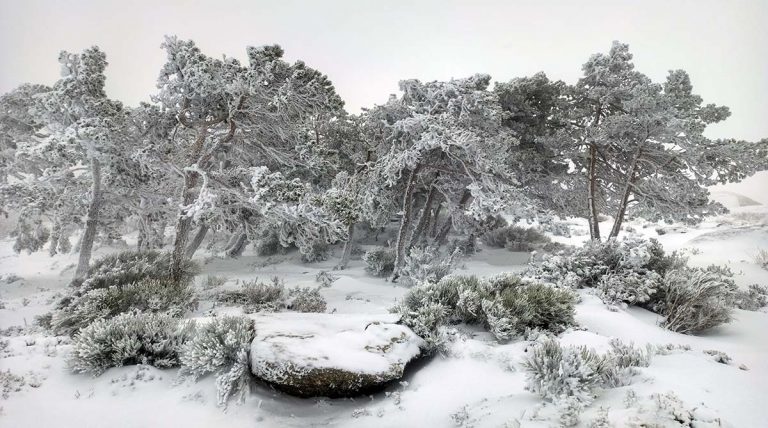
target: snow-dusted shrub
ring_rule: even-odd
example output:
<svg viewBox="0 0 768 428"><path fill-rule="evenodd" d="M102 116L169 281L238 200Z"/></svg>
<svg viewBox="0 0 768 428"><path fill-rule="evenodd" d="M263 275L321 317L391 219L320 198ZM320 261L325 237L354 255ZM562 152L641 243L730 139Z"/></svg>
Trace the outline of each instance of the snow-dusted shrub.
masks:
<svg viewBox="0 0 768 428"><path fill-rule="evenodd" d="M649 271L642 274L634 270L626 269L618 272L607 273L601 277L596 286L596 292L603 302L610 304L636 304L648 301L656 291L662 278L655 271Z"/></svg>
<svg viewBox="0 0 768 428"><path fill-rule="evenodd" d="M527 372L527 389L538 394L548 401L558 402L564 399L574 398L585 405L592 401L598 388L611 388L628 385L630 379L636 372L636 367L646 367L650 364L651 354L650 350L643 351L615 340L611 341L612 350L604 354L598 354L592 349L582 346L563 346L554 338L543 336L534 345L533 349L524 361L523 366Z"/></svg>
<svg viewBox="0 0 768 428"><path fill-rule="evenodd" d="M768 270L768 250L764 249L759 249L755 255L754 256L754 260L757 265L766 270Z"/></svg>
<svg viewBox="0 0 768 428"><path fill-rule="evenodd" d="M224 291L217 296L217 300L222 302L238 304L243 306L246 313L257 312L265 312L278 311L286 307L286 303L288 295L283 282L277 277L273 277L270 282L264 282L257 280L245 282L240 289Z"/></svg>
<svg viewBox="0 0 768 428"><path fill-rule="evenodd" d="M251 376L249 366L249 355L251 343L255 335L253 322L245 317L223 317L216 318L205 324L197 326L192 336L182 348L180 359L182 368L180 372L181 376L189 376L196 379L211 373L216 374L217 398L220 405L225 405L230 395L237 394L243 399L248 388Z"/></svg>
<svg viewBox="0 0 768 428"><path fill-rule="evenodd" d="M498 302L507 312L511 321L514 321L515 329L520 334L526 329L539 329L554 332L560 332L574 323L574 307L578 297L569 289L555 287L536 282L526 282L521 285L507 288L499 293Z"/></svg>
<svg viewBox="0 0 768 428"><path fill-rule="evenodd" d="M308 287L300 288L291 289L289 293L291 300L288 306L290 309L299 312L310 312L323 313L326 311L327 305L325 298L320 293L319 288L312 288Z"/></svg>
<svg viewBox="0 0 768 428"><path fill-rule="evenodd" d="M113 318L97 320L81 330L73 339L71 352L68 362L70 368L75 372L100 374L108 368L134 364L147 364L162 368L179 366L179 349L189 336L189 328L186 324L168 315L136 312L121 314Z"/></svg>
<svg viewBox="0 0 768 428"><path fill-rule="evenodd" d="M597 288L597 293L606 303L613 304L621 303L632 304L647 302L661 285L662 278L667 271L685 265L686 260L678 253L666 254L658 241L632 238L621 241L612 238L604 242L590 241L569 255L559 255L546 258L532 266L530 274L544 281L575 288Z"/></svg>
<svg viewBox="0 0 768 428"><path fill-rule="evenodd" d="M407 286L411 286L425 282L430 283L436 283L449 274L454 268L462 253L457 249L447 256L442 256L437 248L427 247L422 248L416 247L411 249L410 253L405 256L404 264L400 272L399 282Z"/></svg>
<svg viewBox="0 0 768 428"><path fill-rule="evenodd" d="M603 377L610 362L608 358L587 347L561 346L556 339L547 337L535 344L523 362L527 377L526 389L538 394L547 401L554 402L573 397L581 403L590 403L594 398L594 391L603 385Z"/></svg>
<svg viewBox="0 0 768 428"><path fill-rule="evenodd" d="M711 266L707 269L693 268L674 269L666 273L658 296L652 303L651 308L666 318L661 322L664 327L676 332L687 334L695 334L711 328L731 321L732 313L731 305L734 299L736 288L735 284L726 271L721 268Z"/></svg>
<svg viewBox="0 0 768 428"><path fill-rule="evenodd" d="M320 271L315 278L316 282L320 283L320 287L330 287L335 281L339 279L339 277L327 271Z"/></svg>
<svg viewBox="0 0 768 428"><path fill-rule="evenodd" d="M545 235L535 228L527 228L511 225L491 230L482 235L481 239L485 245L495 248L505 248L511 251L527 252L528 251L556 251L561 246L552 242L550 238Z"/></svg>
<svg viewBox="0 0 768 428"><path fill-rule="evenodd" d="M279 254L283 254L287 251L286 247L282 246L278 233L275 231L267 229L263 232L260 235L255 241L254 246L256 254L263 257L271 256Z"/></svg>
<svg viewBox="0 0 768 428"><path fill-rule="evenodd" d="M453 322L463 322L471 324L483 324L498 340L507 340L530 329L542 329L556 332L573 323L574 307L576 296L571 290L551 286L522 279L515 274L502 274L491 278L479 279L473 276L454 275L446 277L437 283L425 282L412 288L403 299L392 311L401 314L401 321L418 333L427 331L429 336L434 336L437 328L441 325Z"/></svg>
<svg viewBox="0 0 768 428"><path fill-rule="evenodd" d="M375 276L381 277L388 276L394 270L395 256L394 250L383 247L379 247L368 251L364 254L362 258L366 265L366 271Z"/></svg>
<svg viewBox="0 0 768 428"><path fill-rule="evenodd" d="M747 290L737 290L734 297L734 305L735 307L743 310L756 311L768 305L768 287L755 284L751 284Z"/></svg>
<svg viewBox="0 0 768 428"><path fill-rule="evenodd" d="M170 254L156 251L125 251L105 256L97 260L89 269L85 279L73 281L73 285L78 286L83 289L88 290L133 283L146 278L159 279L168 278L170 274ZM182 266L182 283L190 282L200 269L193 261L185 261Z"/></svg>
<svg viewBox="0 0 768 428"><path fill-rule="evenodd" d="M207 276L203 279L202 288L208 290L220 287L225 284L228 280L228 278L224 276L206 275Z"/></svg>
<svg viewBox="0 0 768 428"><path fill-rule="evenodd" d="M189 283L175 283L167 279L154 279L148 278L135 282L92 289L76 291L61 300L52 314L50 326L56 334L73 334L95 320L112 318L122 313L136 311L158 313L162 312L174 317L180 317L185 313L197 307L195 294Z"/></svg>
<svg viewBox="0 0 768 428"><path fill-rule="evenodd" d="M301 260L306 263L311 263L320 261L324 261L328 259L330 255L330 246L325 242L321 240L317 240L311 242L307 247L301 254Z"/></svg>

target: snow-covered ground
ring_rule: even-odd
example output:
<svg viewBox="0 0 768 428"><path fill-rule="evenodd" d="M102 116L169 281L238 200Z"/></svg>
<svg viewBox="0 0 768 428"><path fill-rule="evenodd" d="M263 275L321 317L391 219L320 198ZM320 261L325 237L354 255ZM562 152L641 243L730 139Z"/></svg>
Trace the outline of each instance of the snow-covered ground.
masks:
<svg viewBox="0 0 768 428"><path fill-rule="evenodd" d="M0 328L7 330L7 347L0 346L0 369L24 377L24 385L0 401L0 427L250 427L255 426L284 427L331 426L379 427L508 426L553 426L551 406L543 406L538 396L524 389L525 374L520 365L529 342L497 343L488 333L468 327L460 328L447 356L438 356L410 367L403 381L376 395L354 399L299 399L257 384L242 405L232 404L225 411L217 407L214 380L209 377L196 382L178 381L176 371L143 366L116 367L97 377L73 374L66 369L65 360L69 347L67 338L46 336L32 327L33 316L47 312L72 275L73 255L13 254L11 239L0 240L0 275L16 274L22 278L9 284L0 279ZM768 313L736 310L734 322L699 336L685 336L658 327L656 314L637 308L613 311L584 290L575 316L580 326L563 334L561 342L606 349L611 337L638 344L687 345L653 358L650 367L642 368L631 385L608 390L583 412L582 421L585 425L604 408L615 426L626 426L638 412L654 412L651 394L672 391L703 420L721 419L725 427L768 427ZM768 272L759 268L751 258L760 248L768 249L768 208L738 194L726 199L733 213L709 220L694 229L666 227L664 235L657 235L658 224L629 223L637 233L658 238L668 250L689 249L692 264L727 264L736 272L738 285L768 284ZM384 314L408 289L365 274L361 260L355 260L347 270L333 273L340 278L321 292L327 300L329 312L341 314ZM237 279L281 277L288 286L316 286L315 274L332 268L336 260L303 265L294 254L274 264L248 253L237 260L222 260L203 254L197 257L205 269L197 284L208 274L227 276L228 282L221 287L234 287ZM484 275L523 269L529 258L527 254L485 249L465 262L458 273ZM203 301L195 316L239 311L231 307L212 307L211 302ZM733 359L729 365L716 362L705 350L723 351ZM625 402L631 389L637 398L628 409ZM571 242L585 240L585 225Z"/></svg>

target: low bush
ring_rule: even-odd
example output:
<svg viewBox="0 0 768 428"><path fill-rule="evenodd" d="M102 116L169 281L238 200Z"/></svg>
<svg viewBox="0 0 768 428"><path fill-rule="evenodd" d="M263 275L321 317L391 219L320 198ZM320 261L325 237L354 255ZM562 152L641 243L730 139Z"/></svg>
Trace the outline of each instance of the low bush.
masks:
<svg viewBox="0 0 768 428"><path fill-rule="evenodd" d="M326 311L327 305L325 298L320 293L319 288L308 288L310 287L300 288L291 289L289 293L291 300L288 306L289 309L299 312L311 312L322 313Z"/></svg>
<svg viewBox="0 0 768 428"><path fill-rule="evenodd" d="M392 273L394 269L395 257L395 252L391 249L383 247L377 247L377 248L367 251L362 258L366 265L366 271L370 273L371 275L379 277L385 277Z"/></svg>
<svg viewBox="0 0 768 428"><path fill-rule="evenodd" d="M732 317L732 304L735 298L737 288L730 276L729 272L717 267L712 266L706 269L694 268L682 268L669 271L665 276L657 297L651 302L651 309L665 317L662 323L664 327L676 332L687 334L696 334L713 327L729 322Z"/></svg>
<svg viewBox="0 0 768 428"><path fill-rule="evenodd" d="M401 315L401 322L406 325L432 345L439 345L439 327L448 323L459 322L484 325L499 340L506 340L532 329L541 329L555 332L559 332L573 323L575 295L571 290L555 287L523 279L513 274L505 274L481 280L473 276L449 276L436 283L424 283L412 288L400 303L390 310Z"/></svg>
<svg viewBox="0 0 768 428"><path fill-rule="evenodd" d="M188 283L177 284L167 279L144 279L136 282L97 288L83 291L79 290L72 293L59 301L51 316L50 325L52 330L57 334L66 334L71 335L82 329L94 321L100 319L108 319L123 313L134 311L157 313L166 313L171 316L178 317L197 307L197 303L194 292Z"/></svg>
<svg viewBox="0 0 768 428"><path fill-rule="evenodd" d="M755 255L754 256L754 260L757 265L766 270L768 270L768 250L764 249L759 249Z"/></svg>
<svg viewBox="0 0 768 428"><path fill-rule="evenodd" d="M258 256L266 257L281 254L285 254L289 249L281 245L278 233L272 230L264 230L256 240L254 244L255 251Z"/></svg>
<svg viewBox="0 0 768 428"><path fill-rule="evenodd" d="M76 372L100 374L108 368L134 364L146 364L161 368L179 366L179 350L189 336L190 327L169 315L141 313L125 313L109 319L98 319L80 331L73 339L71 352L68 362L71 369Z"/></svg>
<svg viewBox="0 0 768 428"><path fill-rule="evenodd" d="M497 248L505 248L511 251L521 252L540 251L552 252L561 249L563 245L552 242L550 238L535 228L528 228L512 225L490 230L482 235L481 239L484 244L490 247Z"/></svg>
<svg viewBox="0 0 768 428"><path fill-rule="evenodd" d="M238 394L242 400L247 392L251 377L249 366L249 359L250 347L255 335L253 322L245 317L223 317L216 318L205 324L197 326L192 336L183 347L180 355L181 367L180 375L197 379L208 374L216 374L217 399L220 405L225 405L231 395Z"/></svg>
<svg viewBox="0 0 768 428"><path fill-rule="evenodd" d="M330 256L331 246L325 242L321 240L315 240L306 248L301 252L301 260L306 263L310 263L327 260Z"/></svg>
<svg viewBox="0 0 768 428"><path fill-rule="evenodd" d="M73 285L80 289L89 290L134 283L149 278L158 280L168 278L170 273L170 267L171 257L170 253L166 253L154 251L125 251L105 256L95 261L89 269L85 279L73 281ZM189 283L199 271L198 265L191 261L185 261L182 267L182 283Z"/></svg>
<svg viewBox="0 0 768 428"><path fill-rule="evenodd" d="M399 281L402 285L411 286L423 283L436 283L449 274L455 267L462 253L459 249L455 249L452 253L446 256L441 255L437 248L426 247L424 248L415 247L410 250L409 254L405 256L404 263L399 276Z"/></svg>
<svg viewBox="0 0 768 428"><path fill-rule="evenodd" d="M221 292L216 299L221 302L238 304L243 306L246 313L279 311L285 308L288 294L282 281L277 277L273 277L270 282L264 282L257 280L245 282L240 289Z"/></svg>
<svg viewBox="0 0 768 428"><path fill-rule="evenodd" d="M543 337L534 344L523 363L526 373L527 382L526 389L538 394L547 401L556 402L575 399L578 403L589 404L594 399L596 391L601 388L611 388L629 384L629 378L635 374L635 367L646 367L650 364L651 352L640 350L617 340L611 340L612 350L604 354L599 354L592 349L582 346L562 346L555 338Z"/></svg>
<svg viewBox="0 0 768 428"><path fill-rule="evenodd" d="M756 311L768 305L768 287L755 284L749 286L747 290L738 290L735 295L733 304L737 308L750 311Z"/></svg>

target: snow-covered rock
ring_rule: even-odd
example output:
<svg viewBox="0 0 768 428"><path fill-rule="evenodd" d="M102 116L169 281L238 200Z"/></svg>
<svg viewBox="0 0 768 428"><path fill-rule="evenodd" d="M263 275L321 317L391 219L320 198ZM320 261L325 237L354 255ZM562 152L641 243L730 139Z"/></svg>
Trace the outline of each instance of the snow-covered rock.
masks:
<svg viewBox="0 0 768 428"><path fill-rule="evenodd" d="M349 397L367 393L379 388L388 382L402 378L406 364L420 356L424 341L405 326L397 324L398 315L291 313L274 313L254 316L256 335L251 348L251 367L255 375L289 394L301 396Z"/></svg>

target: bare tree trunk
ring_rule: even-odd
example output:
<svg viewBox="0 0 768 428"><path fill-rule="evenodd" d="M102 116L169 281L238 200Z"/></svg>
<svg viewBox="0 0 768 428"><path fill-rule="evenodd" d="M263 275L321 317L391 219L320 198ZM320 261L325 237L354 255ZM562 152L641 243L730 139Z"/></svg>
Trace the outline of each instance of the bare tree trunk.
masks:
<svg viewBox="0 0 768 428"><path fill-rule="evenodd" d="M429 236L434 237L432 238L436 237L438 230L439 217L443 207L443 203L439 203L435 211L434 215L431 216L431 229L429 233Z"/></svg>
<svg viewBox="0 0 768 428"><path fill-rule="evenodd" d="M449 215L446 220L442 227L436 236L435 241L438 246L442 246L447 242L447 238L453 223L452 215ZM471 192L469 190L465 190L459 202L459 208L463 209L466 204L469 200L471 196Z"/></svg>
<svg viewBox="0 0 768 428"><path fill-rule="evenodd" d="M187 242L192 220L187 214L185 207L191 205L195 198L194 191L197 182L196 173L189 171L185 171L184 184L181 196L181 206L175 230L175 234L170 271L170 278L175 282L180 282L183 276L182 265L185 259Z"/></svg>
<svg viewBox="0 0 768 428"><path fill-rule="evenodd" d="M629 200L636 177L638 162L642 152L642 146L640 146L637 151L633 159L619 206L615 217L613 226L609 238L616 238L620 232L623 221L624 220Z"/></svg>
<svg viewBox="0 0 768 428"><path fill-rule="evenodd" d="M391 278L394 283L399 276L399 271L403 264L406 250L406 241L412 222L413 196L415 185L415 180L417 175L421 168L418 164L409 174L405 191L403 196L402 215L396 243L396 249L395 266Z"/></svg>
<svg viewBox="0 0 768 428"><path fill-rule="evenodd" d="M100 210L102 204L101 173L101 169L99 160L95 158L91 158L92 186L91 199L88 210L86 222L86 226L80 241L79 257L75 275L76 278L83 278L87 272L91 258L94 240L96 236Z"/></svg>
<svg viewBox="0 0 768 428"><path fill-rule="evenodd" d="M417 222L416 227L408 243L407 249L410 250L421 237L425 230L429 221L431 214L432 206L436 197L437 191L433 185L428 193L424 206L419 215L419 219Z"/></svg>
<svg viewBox="0 0 768 428"><path fill-rule="evenodd" d="M338 269L342 270L346 268L349 262L351 256L351 252L353 243L353 237L354 233L355 223L350 223L348 226L348 238L344 246L342 258L338 266L337 265Z"/></svg>
<svg viewBox="0 0 768 428"><path fill-rule="evenodd" d="M209 226L203 222L199 227L197 232L192 240L186 248L185 255L187 259L191 259L203 241L209 230Z"/></svg>
<svg viewBox="0 0 768 428"><path fill-rule="evenodd" d="M600 234L598 213L596 205L597 181L597 172L596 174L597 164L596 158L597 152L597 147L591 142L589 150L588 179L588 217L590 234L591 240L601 240Z"/></svg>

